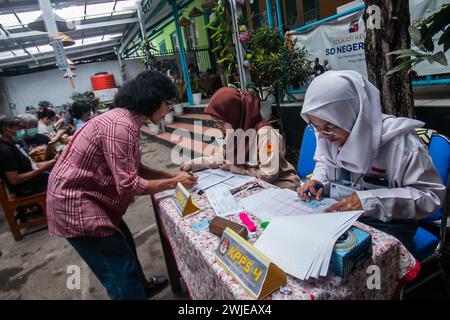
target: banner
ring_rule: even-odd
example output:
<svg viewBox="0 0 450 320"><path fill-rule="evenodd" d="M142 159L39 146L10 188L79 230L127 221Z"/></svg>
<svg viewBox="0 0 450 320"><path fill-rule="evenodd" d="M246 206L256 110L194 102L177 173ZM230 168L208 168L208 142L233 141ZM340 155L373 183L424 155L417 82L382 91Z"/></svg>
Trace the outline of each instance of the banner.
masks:
<svg viewBox="0 0 450 320"><path fill-rule="evenodd" d="M328 60L328 65L334 70L356 70L367 77L367 72L364 47L365 35L365 26L362 16L363 12L362 10L343 19L319 24L302 32L292 34L293 39L297 39L297 46L306 48L313 59L317 57L322 65L324 60ZM447 0L431 0L427 1L419 0L410 0L410 4L411 24L416 26L444 4L450 2ZM419 75L424 75L450 73L450 66L446 67L438 63L431 64L427 62L422 62L414 68ZM442 30L433 38L435 45L435 52L443 50L443 46L437 44L439 38L442 33ZM450 64L450 49L446 54L447 59ZM411 49L417 49L413 44Z"/></svg>

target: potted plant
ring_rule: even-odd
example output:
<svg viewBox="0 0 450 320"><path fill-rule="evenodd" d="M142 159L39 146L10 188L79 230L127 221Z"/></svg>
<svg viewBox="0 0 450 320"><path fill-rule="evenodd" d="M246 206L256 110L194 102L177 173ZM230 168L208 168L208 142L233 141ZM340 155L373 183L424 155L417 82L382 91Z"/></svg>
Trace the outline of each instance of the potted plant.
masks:
<svg viewBox="0 0 450 320"><path fill-rule="evenodd" d="M44 100L42 102L41 100L38 104L39 108L53 108L53 104L51 102Z"/></svg>
<svg viewBox="0 0 450 320"><path fill-rule="evenodd" d="M99 103L98 108L98 113L101 114L109 110L109 107L107 103L103 102L101 103Z"/></svg>
<svg viewBox="0 0 450 320"><path fill-rule="evenodd" d="M197 81L196 81L191 78L190 85L191 83L191 88L193 99L194 106L195 105L200 105L201 103L201 102L203 91L199 86Z"/></svg>
<svg viewBox="0 0 450 320"><path fill-rule="evenodd" d="M291 96L288 89L290 84L297 84L301 85L305 84L311 71L310 62L308 59L307 51L303 48L299 48L294 45L296 44L288 35L286 41L280 36L278 28L271 29L267 27L263 27L254 31L245 46L247 51L245 65L250 70L252 82L249 86L249 88L257 91L261 100L261 111L264 117L270 116L272 102L273 98L277 104L282 100L285 95Z"/></svg>
<svg viewBox="0 0 450 320"><path fill-rule="evenodd" d="M186 87L184 81L180 79L177 79L175 82L176 88L177 86L177 91L176 102L173 107L174 113L178 115L183 114L183 104L182 102L184 98L186 91Z"/></svg>
<svg viewBox="0 0 450 320"><path fill-rule="evenodd" d="M156 58L155 53L159 52L158 51L153 45L147 36L146 35L140 44L140 49L142 56L140 59L140 62L144 70L153 70L157 68L155 68Z"/></svg>
<svg viewBox="0 0 450 320"><path fill-rule="evenodd" d="M231 15L229 5L227 0L219 0L216 6L212 8L213 13L213 17L210 22L206 27L210 34L210 37L214 44L212 51L216 59L218 68L220 69L221 80L223 86L234 83L233 74L236 74L236 61L234 49Z"/></svg>
<svg viewBox="0 0 450 320"><path fill-rule="evenodd" d="M170 112L166 114L164 118L164 122L167 124L170 124L174 122L174 116L173 112Z"/></svg>
<svg viewBox="0 0 450 320"><path fill-rule="evenodd" d="M153 123L149 120L146 120L145 123L149 129L149 134L154 135L159 134L161 130L160 131L160 127L159 123L158 125Z"/></svg>

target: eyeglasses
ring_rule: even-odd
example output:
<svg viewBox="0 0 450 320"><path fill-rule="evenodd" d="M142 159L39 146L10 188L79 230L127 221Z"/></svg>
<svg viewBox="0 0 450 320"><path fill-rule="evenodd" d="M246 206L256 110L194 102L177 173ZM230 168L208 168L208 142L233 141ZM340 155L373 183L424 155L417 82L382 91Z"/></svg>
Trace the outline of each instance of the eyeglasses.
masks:
<svg viewBox="0 0 450 320"><path fill-rule="evenodd" d="M169 107L169 111L172 111L173 109L173 107L175 103L175 101L171 100L165 100L165 102L168 106Z"/></svg>
<svg viewBox="0 0 450 320"><path fill-rule="evenodd" d="M311 124L315 129L318 132L324 135L328 136L332 135L336 135L339 134L339 127L333 125L325 127L327 128L322 129L318 128L318 127L311 123Z"/></svg>

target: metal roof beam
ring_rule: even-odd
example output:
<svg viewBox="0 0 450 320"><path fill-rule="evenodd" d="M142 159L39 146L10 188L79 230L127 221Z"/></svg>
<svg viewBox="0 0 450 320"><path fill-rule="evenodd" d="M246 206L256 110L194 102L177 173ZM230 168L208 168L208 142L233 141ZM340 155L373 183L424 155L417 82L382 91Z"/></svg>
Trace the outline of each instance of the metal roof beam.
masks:
<svg viewBox="0 0 450 320"><path fill-rule="evenodd" d="M116 41L108 41L110 42L105 42L101 45L95 44L90 45L86 45L82 47L71 49L70 48L66 50L66 55L70 55L82 52L86 52L86 51L99 49L107 47L114 47L119 43ZM11 59L0 60L0 68L16 65L25 64L34 60L30 58L18 59L20 58L13 58ZM50 51L35 57L39 60L46 59L54 57L54 53Z"/></svg>
<svg viewBox="0 0 450 320"><path fill-rule="evenodd" d="M104 22L87 24L83 25L78 25L76 29L77 30L88 30L98 28L102 28L109 27L117 25L128 24L132 23L136 23L140 20L137 18L126 18L128 19L124 19L113 21L108 21ZM9 38L14 39L24 38L44 35L45 33L37 31L28 31L30 32L10 33L10 34Z"/></svg>
<svg viewBox="0 0 450 320"><path fill-rule="evenodd" d="M102 51L94 53L93 53L75 57L77 58L72 58L72 60L78 60L96 56L99 55L103 55L107 53L114 53L114 49L112 48L110 49L102 50ZM40 64L40 66L54 65L56 65L55 64L54 60L53 62L45 62ZM39 66L30 66L30 68L34 68L39 67Z"/></svg>

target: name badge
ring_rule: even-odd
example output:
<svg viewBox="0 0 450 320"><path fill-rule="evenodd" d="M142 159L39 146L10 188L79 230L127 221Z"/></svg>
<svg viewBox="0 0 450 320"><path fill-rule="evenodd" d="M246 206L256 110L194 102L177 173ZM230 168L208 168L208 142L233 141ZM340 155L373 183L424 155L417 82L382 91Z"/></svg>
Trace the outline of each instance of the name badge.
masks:
<svg viewBox="0 0 450 320"><path fill-rule="evenodd" d="M346 184L336 182L331 182L330 185L330 198L332 198L336 200L339 200L354 193L355 192L360 190L362 189L358 187L359 185L355 186L357 187L351 186L351 184L350 183Z"/></svg>
<svg viewBox="0 0 450 320"><path fill-rule="evenodd" d="M176 207L180 213L182 217L184 217L195 212L199 210L199 208L193 201L191 195L187 189L180 183L178 183L176 187L175 192L174 200Z"/></svg>
<svg viewBox="0 0 450 320"><path fill-rule="evenodd" d="M262 299L271 293L287 283L287 275L258 250L236 233L227 227L223 232L220 243L215 252L215 256L218 260L221 266L233 276L254 299Z"/></svg>

